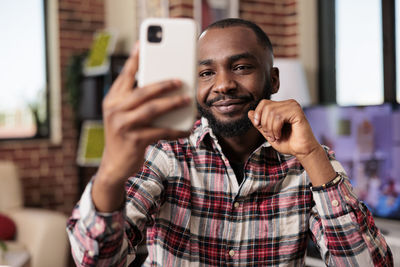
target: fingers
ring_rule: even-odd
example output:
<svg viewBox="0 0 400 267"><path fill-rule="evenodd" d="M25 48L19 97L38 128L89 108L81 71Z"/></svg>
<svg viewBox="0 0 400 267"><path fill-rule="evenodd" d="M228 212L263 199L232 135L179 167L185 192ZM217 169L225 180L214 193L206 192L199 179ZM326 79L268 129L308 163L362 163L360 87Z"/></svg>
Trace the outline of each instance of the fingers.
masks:
<svg viewBox="0 0 400 267"><path fill-rule="evenodd" d="M283 125L293 123L293 118L297 111L298 113L299 106L296 102L291 100L278 102L269 100L262 100L254 111L250 111L248 115L253 124L263 135L268 141L273 142L281 139L283 135L283 129L287 129Z"/></svg>
<svg viewBox="0 0 400 267"><path fill-rule="evenodd" d="M141 88L138 88L125 98L123 103L120 104L122 110L128 110L133 109L151 100L151 99L158 98L168 93L176 90L181 87L181 82L178 80L168 80L170 81L165 81L157 83L152 84Z"/></svg>
<svg viewBox="0 0 400 267"><path fill-rule="evenodd" d="M121 120L124 124L134 128L146 126L150 126L155 119L164 114L173 110L187 106L191 103L191 99L186 96L179 95L177 96L173 96L157 98L150 100L134 109L134 111L129 111L125 112L123 116L121 116Z"/></svg>
<svg viewBox="0 0 400 267"><path fill-rule="evenodd" d="M272 142L273 142L280 139L282 135L282 130L284 125L284 121L281 115L277 114L273 119L271 115L270 123L271 127L270 126L271 131L270 138Z"/></svg>
<svg viewBox="0 0 400 267"><path fill-rule="evenodd" d="M283 123L275 122L278 119L276 113L276 106L274 109L272 106L277 104L271 101L265 100L267 101L261 101L257 107L255 111L255 121L257 124L259 130L266 138L269 142L273 142L279 138Z"/></svg>

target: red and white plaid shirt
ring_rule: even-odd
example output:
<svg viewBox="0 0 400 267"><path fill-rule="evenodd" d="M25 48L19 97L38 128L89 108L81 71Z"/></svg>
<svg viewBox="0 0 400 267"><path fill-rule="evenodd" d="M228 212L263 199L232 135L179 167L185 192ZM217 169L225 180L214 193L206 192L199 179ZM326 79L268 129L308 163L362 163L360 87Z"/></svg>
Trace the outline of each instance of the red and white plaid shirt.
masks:
<svg viewBox="0 0 400 267"><path fill-rule="evenodd" d="M68 222L68 230L74 258L78 266L125 266L134 259L136 247L147 231L147 246L149 254L144 266L304 266L308 239L312 237L318 245L324 261L328 266L393 266L393 260L390 250L367 208L354 194L342 166L335 160L332 152L328 152L333 167L341 176L337 183L325 189L312 188L306 172L296 158L278 153L267 142L254 151L244 166L244 180L239 186L234 172L205 119L196 123L194 132L189 138L176 141L162 141L148 149L144 166L136 176L129 179L126 185L126 205L123 210L109 214L96 212L91 197L91 183L86 189Z"/></svg>

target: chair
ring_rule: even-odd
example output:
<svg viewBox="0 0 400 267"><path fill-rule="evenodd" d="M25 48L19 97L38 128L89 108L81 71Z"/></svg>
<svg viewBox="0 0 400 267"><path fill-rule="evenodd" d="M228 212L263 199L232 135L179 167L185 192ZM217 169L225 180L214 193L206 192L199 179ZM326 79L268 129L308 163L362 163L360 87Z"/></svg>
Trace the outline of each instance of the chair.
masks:
<svg viewBox="0 0 400 267"><path fill-rule="evenodd" d="M23 201L21 184L15 164L9 161L0 161L0 212L8 216L15 222L17 231L16 240L9 243L10 248L17 247L24 247L30 253L30 267L67 267L69 246L65 229L67 217L63 214L55 211L35 208L27 208L23 207Z"/></svg>

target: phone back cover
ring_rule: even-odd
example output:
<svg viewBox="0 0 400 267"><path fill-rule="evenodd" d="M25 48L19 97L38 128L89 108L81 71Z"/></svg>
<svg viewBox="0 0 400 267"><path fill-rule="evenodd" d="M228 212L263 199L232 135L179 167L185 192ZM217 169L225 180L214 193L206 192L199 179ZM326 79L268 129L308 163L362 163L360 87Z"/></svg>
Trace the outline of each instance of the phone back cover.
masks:
<svg viewBox="0 0 400 267"><path fill-rule="evenodd" d="M154 121L154 126L184 130L189 130L193 125L196 115L196 94L195 90L197 83L197 25L192 19L170 19L154 18L145 20L141 25L140 36L140 51L138 85L142 86L161 81L176 78L181 80L183 84L182 91L186 94L192 97L193 100L190 106L173 111L158 118ZM149 25L158 25L162 27L162 39L160 43L150 43L147 39L147 29Z"/></svg>

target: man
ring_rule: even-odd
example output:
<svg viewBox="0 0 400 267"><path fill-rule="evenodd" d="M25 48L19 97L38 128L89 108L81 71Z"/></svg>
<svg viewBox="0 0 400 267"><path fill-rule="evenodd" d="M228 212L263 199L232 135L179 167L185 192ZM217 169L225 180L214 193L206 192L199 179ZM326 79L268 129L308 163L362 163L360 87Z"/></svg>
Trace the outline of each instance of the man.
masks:
<svg viewBox="0 0 400 267"><path fill-rule="evenodd" d="M293 100L277 102L269 100L271 94L276 93L279 87L279 70L273 67L272 46L267 36L259 27L250 22L238 19L227 19L211 25L199 38L199 82L197 92L198 107L203 119L195 124L192 134L166 129L155 129L150 126L155 117L185 105L190 101L185 96L159 97L163 93L178 89L180 81L167 81L140 88L132 89L138 65L138 48L135 49L103 103L106 144L101 165L96 176L86 189L68 224L68 229L75 261L82 266L120 266L133 261L137 244L147 235L148 256L145 266L303 266L309 237L317 242L325 263L331 266L393 266L390 250L367 209L353 193L346 174L331 152L321 146L315 138L299 104ZM160 140L172 140L159 142L145 150L151 144Z"/></svg>

